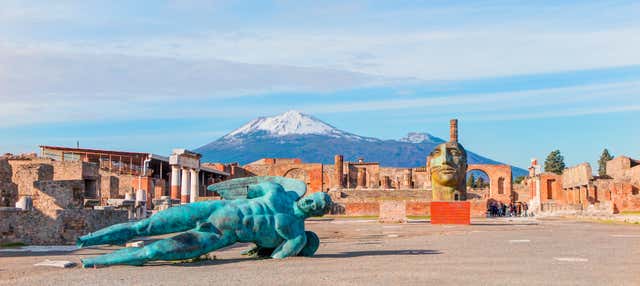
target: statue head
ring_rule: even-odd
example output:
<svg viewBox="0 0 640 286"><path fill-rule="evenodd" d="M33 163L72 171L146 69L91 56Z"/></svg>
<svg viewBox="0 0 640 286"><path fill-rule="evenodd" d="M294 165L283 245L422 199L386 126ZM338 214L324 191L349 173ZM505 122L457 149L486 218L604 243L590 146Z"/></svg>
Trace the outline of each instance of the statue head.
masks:
<svg viewBox="0 0 640 286"><path fill-rule="evenodd" d="M318 192L305 197L299 199L296 203L299 209L304 212L306 216L310 217L315 216L322 216L330 210L332 202L328 194L322 192Z"/></svg>
<svg viewBox="0 0 640 286"><path fill-rule="evenodd" d="M429 156L429 163L434 202L435 201L466 200L466 183L467 157L466 152L462 145L456 142L446 142L435 147Z"/></svg>

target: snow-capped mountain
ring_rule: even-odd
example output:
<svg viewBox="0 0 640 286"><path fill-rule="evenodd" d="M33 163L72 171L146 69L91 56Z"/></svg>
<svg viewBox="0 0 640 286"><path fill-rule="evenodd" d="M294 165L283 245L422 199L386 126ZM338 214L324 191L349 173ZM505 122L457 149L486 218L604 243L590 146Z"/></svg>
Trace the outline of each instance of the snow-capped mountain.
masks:
<svg viewBox="0 0 640 286"><path fill-rule="evenodd" d="M276 135L278 136L299 134L310 134L334 136L341 136L346 133L339 130L313 117L294 110L290 110L282 114L271 117L261 117L253 120L239 128L231 132L224 137L231 137L241 135L245 135L263 131L270 135Z"/></svg>
<svg viewBox="0 0 640 286"><path fill-rule="evenodd" d="M435 143L439 144L445 142L443 139L434 136L430 134L425 132L421 133L417 132L409 132L406 137L404 137L399 140L400 142L415 143L421 143L426 142L431 143Z"/></svg>
<svg viewBox="0 0 640 286"><path fill-rule="evenodd" d="M425 133L412 132L402 139L396 140L383 140L375 138L361 136L338 129L312 116L295 111L288 111L284 113L270 117L262 117L251 121L217 140L203 146L195 150L203 155L203 162L237 162L241 164L246 164L264 158L300 158L305 162L319 162L332 165L335 154L343 154L345 160L355 161L359 156L370 162L379 162L381 166L398 167L416 167L425 165L426 157L436 145L446 141L435 136ZM488 164L501 164L496 161L484 157L467 150L469 163ZM527 174L524 170L517 168L513 168L513 175Z"/></svg>

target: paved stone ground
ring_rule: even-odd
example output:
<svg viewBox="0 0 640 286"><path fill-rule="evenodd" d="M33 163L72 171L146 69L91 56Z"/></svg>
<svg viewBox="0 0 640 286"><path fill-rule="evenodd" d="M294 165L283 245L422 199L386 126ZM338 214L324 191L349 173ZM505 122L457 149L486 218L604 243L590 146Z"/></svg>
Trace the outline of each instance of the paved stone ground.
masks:
<svg viewBox="0 0 640 286"><path fill-rule="evenodd" d="M83 257L112 251L114 247L86 249L69 253L12 253L0 252L0 285L410 285L553 285L640 285L640 226L548 219L543 220L509 219L478 220L471 226L432 226L423 222L381 225L374 221L348 220L309 221L308 228L320 234L322 245L314 258L295 257L282 260L256 260L243 257L238 253L248 245L241 245L216 252L217 259L187 264L159 263L144 267L121 266L97 269L62 269L32 266L46 259L79 261Z"/></svg>

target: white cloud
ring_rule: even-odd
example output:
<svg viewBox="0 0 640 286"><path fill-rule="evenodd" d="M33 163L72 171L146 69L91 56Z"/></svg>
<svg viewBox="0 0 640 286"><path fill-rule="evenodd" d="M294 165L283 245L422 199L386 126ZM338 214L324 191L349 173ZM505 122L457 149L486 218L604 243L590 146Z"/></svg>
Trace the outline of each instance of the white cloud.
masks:
<svg viewBox="0 0 640 286"><path fill-rule="evenodd" d="M531 108L543 106L559 107L564 109L569 105L589 104L588 105L598 104L600 108L623 101L630 102L635 99L640 92L640 81L635 81L626 82L554 88L508 92L444 96L406 99L394 97L383 100L374 100L359 102L355 102L328 104L308 105L300 108L307 112L314 113L334 113L351 112L405 110L423 108L425 114L438 113L444 106L448 112L453 111L464 113L493 111L500 110L504 112L516 108Z"/></svg>
<svg viewBox="0 0 640 286"><path fill-rule="evenodd" d="M382 79L365 74L324 68L312 68L278 65L249 64L219 60L197 60L109 54L48 53L26 52L18 53L0 49L0 98L22 102L26 99L39 98L56 99L60 101L68 98L101 99L145 98L154 99L165 97L176 98L245 96L246 94L282 91L325 91L369 85Z"/></svg>
<svg viewBox="0 0 640 286"><path fill-rule="evenodd" d="M384 33L379 34L326 31L322 32L278 31L265 31L214 33L175 37L153 37L131 40L122 40L37 43L38 47L50 50L92 53L123 54L135 56L155 56L201 60L224 60L251 64L280 65L338 69L390 77L415 78L426 80L459 79L586 69L640 64L640 36L640 28L630 27L623 29L613 29L594 32L586 31L554 32L524 29L484 30L479 29L451 30L424 32ZM33 50L34 44L26 44L15 49Z"/></svg>

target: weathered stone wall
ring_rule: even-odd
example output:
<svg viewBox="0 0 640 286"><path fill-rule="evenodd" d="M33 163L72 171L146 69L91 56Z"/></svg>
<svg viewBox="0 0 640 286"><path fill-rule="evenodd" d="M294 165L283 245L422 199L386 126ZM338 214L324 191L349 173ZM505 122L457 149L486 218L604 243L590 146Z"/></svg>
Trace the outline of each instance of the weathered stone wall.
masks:
<svg viewBox="0 0 640 286"><path fill-rule="evenodd" d="M56 181L38 181L33 183L34 185L33 192L30 194L33 200L33 206L45 215L52 215L59 210L68 209L79 209L83 208L84 198L84 189L85 185L83 180L60 180Z"/></svg>
<svg viewBox="0 0 640 286"><path fill-rule="evenodd" d="M431 189L431 182L430 177L426 169L422 168L414 168L412 176L413 176L413 184L414 188L421 189Z"/></svg>
<svg viewBox="0 0 640 286"><path fill-rule="evenodd" d="M16 210L0 210L0 243L15 242L21 242L27 244L52 245L65 244L74 244L77 237L110 225L127 221L127 211L121 210L102 210L80 209L71 209L67 210L58 210L50 214L44 214L37 210L28 211Z"/></svg>
<svg viewBox="0 0 640 286"><path fill-rule="evenodd" d="M379 202L348 202L343 204L344 206L344 214L348 216L379 216Z"/></svg>
<svg viewBox="0 0 640 286"><path fill-rule="evenodd" d="M85 162L79 161L53 161L48 164L53 166L54 170L54 175L53 180L74 180L83 179L83 163Z"/></svg>
<svg viewBox="0 0 640 286"><path fill-rule="evenodd" d="M358 169L364 169L364 188L368 188L372 189L379 188L380 176L380 167L378 163L360 163L348 162L346 170L347 174L347 178L346 187L351 188L358 188Z"/></svg>
<svg viewBox="0 0 640 286"><path fill-rule="evenodd" d="M547 212L569 211L578 212L599 212L612 213L640 211L640 188L632 182L640 178L640 173L636 174L634 168L639 168L633 165L635 161L622 157L612 163L607 165L607 174L612 178L591 178L588 164L582 164L565 170L566 174L560 175L549 173L540 174L541 186L541 197L542 211ZM530 189L534 189L533 180L529 180ZM569 179L569 184L563 181Z"/></svg>
<svg viewBox="0 0 640 286"><path fill-rule="evenodd" d="M118 187L117 198L124 198L125 193L130 193L134 192L134 185L133 183L135 176L127 174L119 174L105 170L101 169L99 171L100 177L109 177L109 176L117 178L118 184L117 189ZM112 192L111 188L107 191L107 190L102 191L102 186L107 186L106 183L103 184L101 179L101 194L104 192ZM113 183L110 180L109 184ZM102 195L103 197L106 195Z"/></svg>
<svg viewBox="0 0 640 286"><path fill-rule="evenodd" d="M511 166L507 165L500 165L478 164L468 164L467 172L474 170L479 170L485 172L489 176L490 184L489 197L503 202L510 202L512 195L512 173Z"/></svg>
<svg viewBox="0 0 640 286"><path fill-rule="evenodd" d="M362 216L378 216L380 213L380 203L386 201L404 202L406 209L405 211L407 216L426 216L430 215L431 194L431 190L420 190L416 189L404 190L387 190L345 189L339 192L332 191L334 204L336 205L332 211L333 215ZM474 217L484 217L486 214L487 204L490 199L474 199L469 201L471 209L471 215Z"/></svg>
<svg viewBox="0 0 640 286"><path fill-rule="evenodd" d="M528 202L532 197L531 198L531 193L529 188L527 185L520 183L522 184L513 184L512 189L513 200L515 201L524 202Z"/></svg>
<svg viewBox="0 0 640 286"><path fill-rule="evenodd" d="M385 176L389 178L390 182L390 188L395 189L405 189L410 188L414 185L413 182L414 182L413 175L411 178L412 186L406 186L405 182L408 168L401 168L379 167L379 176L380 180L383 180ZM383 185L379 183L378 185Z"/></svg>
<svg viewBox="0 0 640 286"><path fill-rule="evenodd" d="M350 202L376 201L387 200L423 201L431 201L431 190L419 190L415 189L407 190L394 190L390 191L386 190L362 190L346 189L341 191L341 201Z"/></svg>
<svg viewBox="0 0 640 286"><path fill-rule="evenodd" d="M318 163L281 164L255 164L245 165L246 170L258 176L281 176L289 178L298 179L305 182L307 185L307 194L324 191L331 186L324 182L324 178L323 165Z"/></svg>
<svg viewBox="0 0 640 286"><path fill-rule="evenodd" d="M616 181L612 184L611 189L612 194L613 210L614 213L633 212L640 211L640 189L636 186L629 183Z"/></svg>
<svg viewBox="0 0 640 286"><path fill-rule="evenodd" d="M566 189L567 188L571 188L583 186L588 185L593 178L592 173L592 169L589 163L581 163L581 164L565 169L562 174L562 187Z"/></svg>
<svg viewBox="0 0 640 286"><path fill-rule="evenodd" d="M430 214L430 202L426 201L407 201L406 204L406 214L409 216L429 216Z"/></svg>
<svg viewBox="0 0 640 286"><path fill-rule="evenodd" d="M13 182L12 177L13 176L12 167L9 163L7 159L0 159L0 195L4 191L9 199L8 206L14 206L18 199L18 186Z"/></svg>
<svg viewBox="0 0 640 286"><path fill-rule="evenodd" d="M627 182L631 184L636 186L640 186L640 161L635 160L628 157L623 156L619 156L607 162L607 175L617 180Z"/></svg>
<svg viewBox="0 0 640 286"><path fill-rule="evenodd" d="M337 184L335 181L335 166L333 165L328 165L324 164L322 167L322 171L323 183L324 191L328 191L329 189L334 188Z"/></svg>
<svg viewBox="0 0 640 286"><path fill-rule="evenodd" d="M32 163L21 161L12 161L9 162L13 168L12 180L18 187L18 192L19 196L30 195L35 195L34 184L37 181L48 181L53 180L53 168L51 165L38 163Z"/></svg>
<svg viewBox="0 0 640 286"><path fill-rule="evenodd" d="M541 173L540 176L540 188L541 202L544 203L548 201L562 201L566 198L562 190L562 176L552 173Z"/></svg>
<svg viewBox="0 0 640 286"><path fill-rule="evenodd" d="M106 200L113 198L118 198L119 194L119 187L120 181L118 176L109 175L103 174L100 180L100 188L101 202L106 204Z"/></svg>

